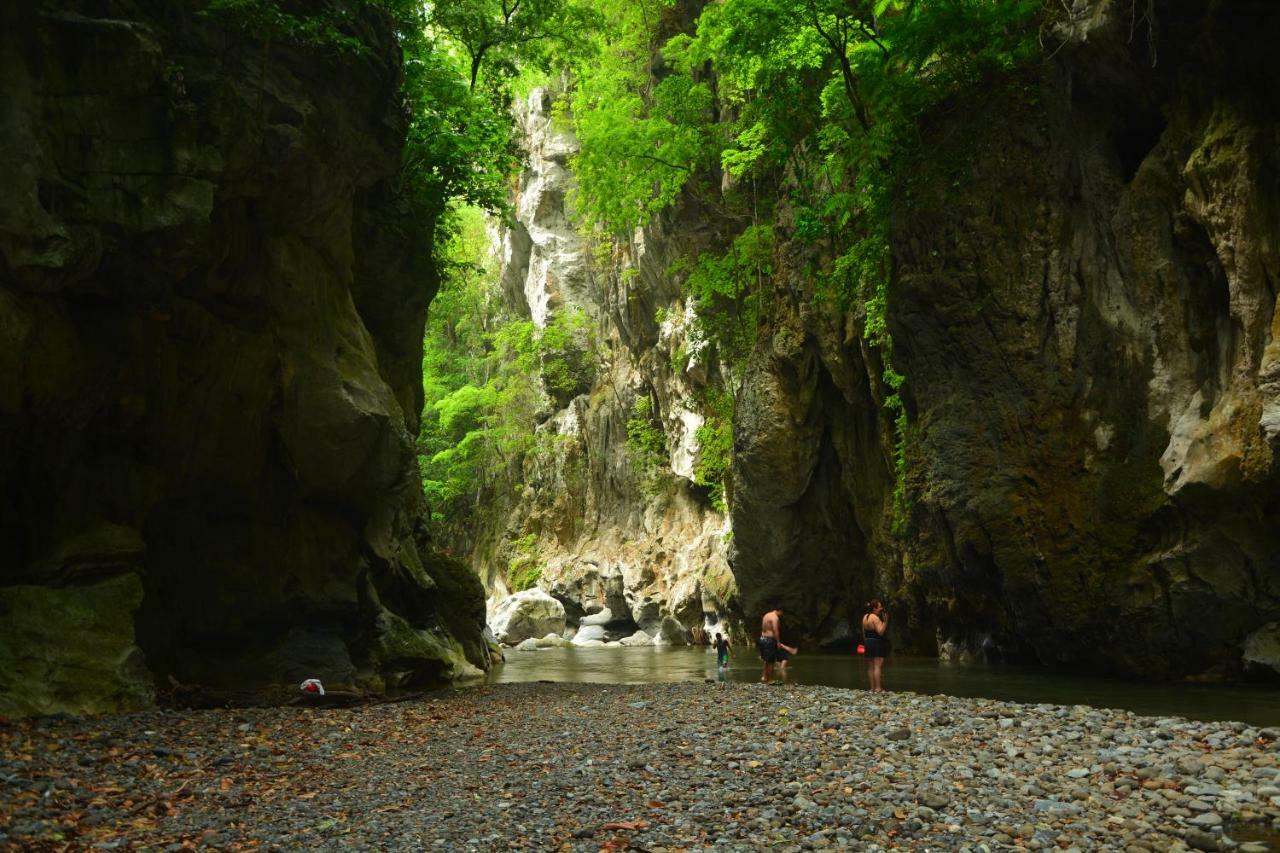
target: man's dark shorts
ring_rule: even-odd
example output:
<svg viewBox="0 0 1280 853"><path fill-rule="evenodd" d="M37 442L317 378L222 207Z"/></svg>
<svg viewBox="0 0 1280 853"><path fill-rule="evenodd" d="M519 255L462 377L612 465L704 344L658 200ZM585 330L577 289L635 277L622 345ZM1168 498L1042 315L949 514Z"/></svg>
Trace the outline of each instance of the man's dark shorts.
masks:
<svg viewBox="0 0 1280 853"><path fill-rule="evenodd" d="M790 654L779 647L776 639L771 637L760 637L758 641L758 648L761 659L766 663L780 663L789 660Z"/></svg>

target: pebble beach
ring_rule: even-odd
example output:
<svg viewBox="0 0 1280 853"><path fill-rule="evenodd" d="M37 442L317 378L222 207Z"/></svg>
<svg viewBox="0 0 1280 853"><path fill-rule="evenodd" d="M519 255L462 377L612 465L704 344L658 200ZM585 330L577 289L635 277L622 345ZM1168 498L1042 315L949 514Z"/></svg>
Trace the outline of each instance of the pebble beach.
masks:
<svg viewBox="0 0 1280 853"><path fill-rule="evenodd" d="M1048 850L1266 850L1272 822L1280 820L1280 730L1144 716L1122 711L792 685L724 684L585 685L536 683L477 687L410 701L348 709L265 708L212 711L162 710L85 718L45 718L0 724L0 845L7 849L283 849L396 848L455 850Z"/></svg>

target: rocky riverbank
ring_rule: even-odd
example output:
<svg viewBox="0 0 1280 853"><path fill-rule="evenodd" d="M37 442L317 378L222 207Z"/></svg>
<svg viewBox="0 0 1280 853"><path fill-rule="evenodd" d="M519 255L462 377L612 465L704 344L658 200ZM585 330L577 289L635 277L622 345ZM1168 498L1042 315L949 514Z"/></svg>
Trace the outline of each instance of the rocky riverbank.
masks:
<svg viewBox="0 0 1280 853"><path fill-rule="evenodd" d="M458 850L529 849L885 849L1266 850L1260 842L1232 842L1233 820L1280 821L1280 730L1139 716L1122 711L793 686L674 684L631 686L532 684L480 687L421 700L349 710L265 709L190 712L158 711L84 719L44 718L0 726L0 846L84 846L327 848L340 846Z"/></svg>

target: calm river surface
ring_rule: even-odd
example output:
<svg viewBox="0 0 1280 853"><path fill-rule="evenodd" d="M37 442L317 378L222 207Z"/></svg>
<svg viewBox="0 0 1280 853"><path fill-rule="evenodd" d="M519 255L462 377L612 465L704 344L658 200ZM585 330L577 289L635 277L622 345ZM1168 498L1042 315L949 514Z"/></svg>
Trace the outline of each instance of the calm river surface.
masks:
<svg viewBox="0 0 1280 853"><path fill-rule="evenodd" d="M1078 704L1126 709L1152 716L1179 716L1202 720L1238 720L1265 726L1280 725L1280 688L1176 683L1148 683L1052 673L1033 668L996 665L960 665L941 663L934 659L894 656L885 663L883 682L886 689L931 694L989 698L1030 703ZM760 664L753 651L734 650L729 669L722 675L717 672L713 650L703 647L596 648L559 648L520 652L507 650L507 663L496 666L488 678L493 683L538 681L613 683L643 683L724 678L733 681L755 681L760 677ZM862 689L866 686L865 663L850 656L804 653L793 659L790 665L792 682Z"/></svg>

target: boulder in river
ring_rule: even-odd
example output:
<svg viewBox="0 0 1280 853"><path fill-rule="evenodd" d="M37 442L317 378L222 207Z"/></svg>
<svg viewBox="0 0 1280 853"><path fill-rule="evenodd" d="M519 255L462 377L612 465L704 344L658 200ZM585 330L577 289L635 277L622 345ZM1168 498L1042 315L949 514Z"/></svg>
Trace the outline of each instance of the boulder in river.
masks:
<svg viewBox="0 0 1280 853"><path fill-rule="evenodd" d="M569 640L554 632L551 632L536 641L538 648L545 648L566 647L571 645Z"/></svg>
<svg viewBox="0 0 1280 853"><path fill-rule="evenodd" d="M579 623L582 627L596 625L603 626L608 624L614 620L613 613L609 607L604 607L595 613L583 617Z"/></svg>
<svg viewBox="0 0 1280 853"><path fill-rule="evenodd" d="M649 634L642 630L637 630L635 633L619 641L622 646L648 646L653 645L653 638Z"/></svg>
<svg viewBox="0 0 1280 853"><path fill-rule="evenodd" d="M509 645L517 644L526 639L543 637L549 633L559 633L565 629L565 612L562 604L542 590L535 588L513 594L499 602L490 620L490 626L496 639Z"/></svg>
<svg viewBox="0 0 1280 853"><path fill-rule="evenodd" d="M658 628L658 632L653 641L655 645L685 645L689 643L688 630L676 619L669 615L664 617Z"/></svg>
<svg viewBox="0 0 1280 853"><path fill-rule="evenodd" d="M606 631L602 626L596 625L586 625L579 629L572 641L573 645L581 646L590 643L604 642L606 638Z"/></svg>

